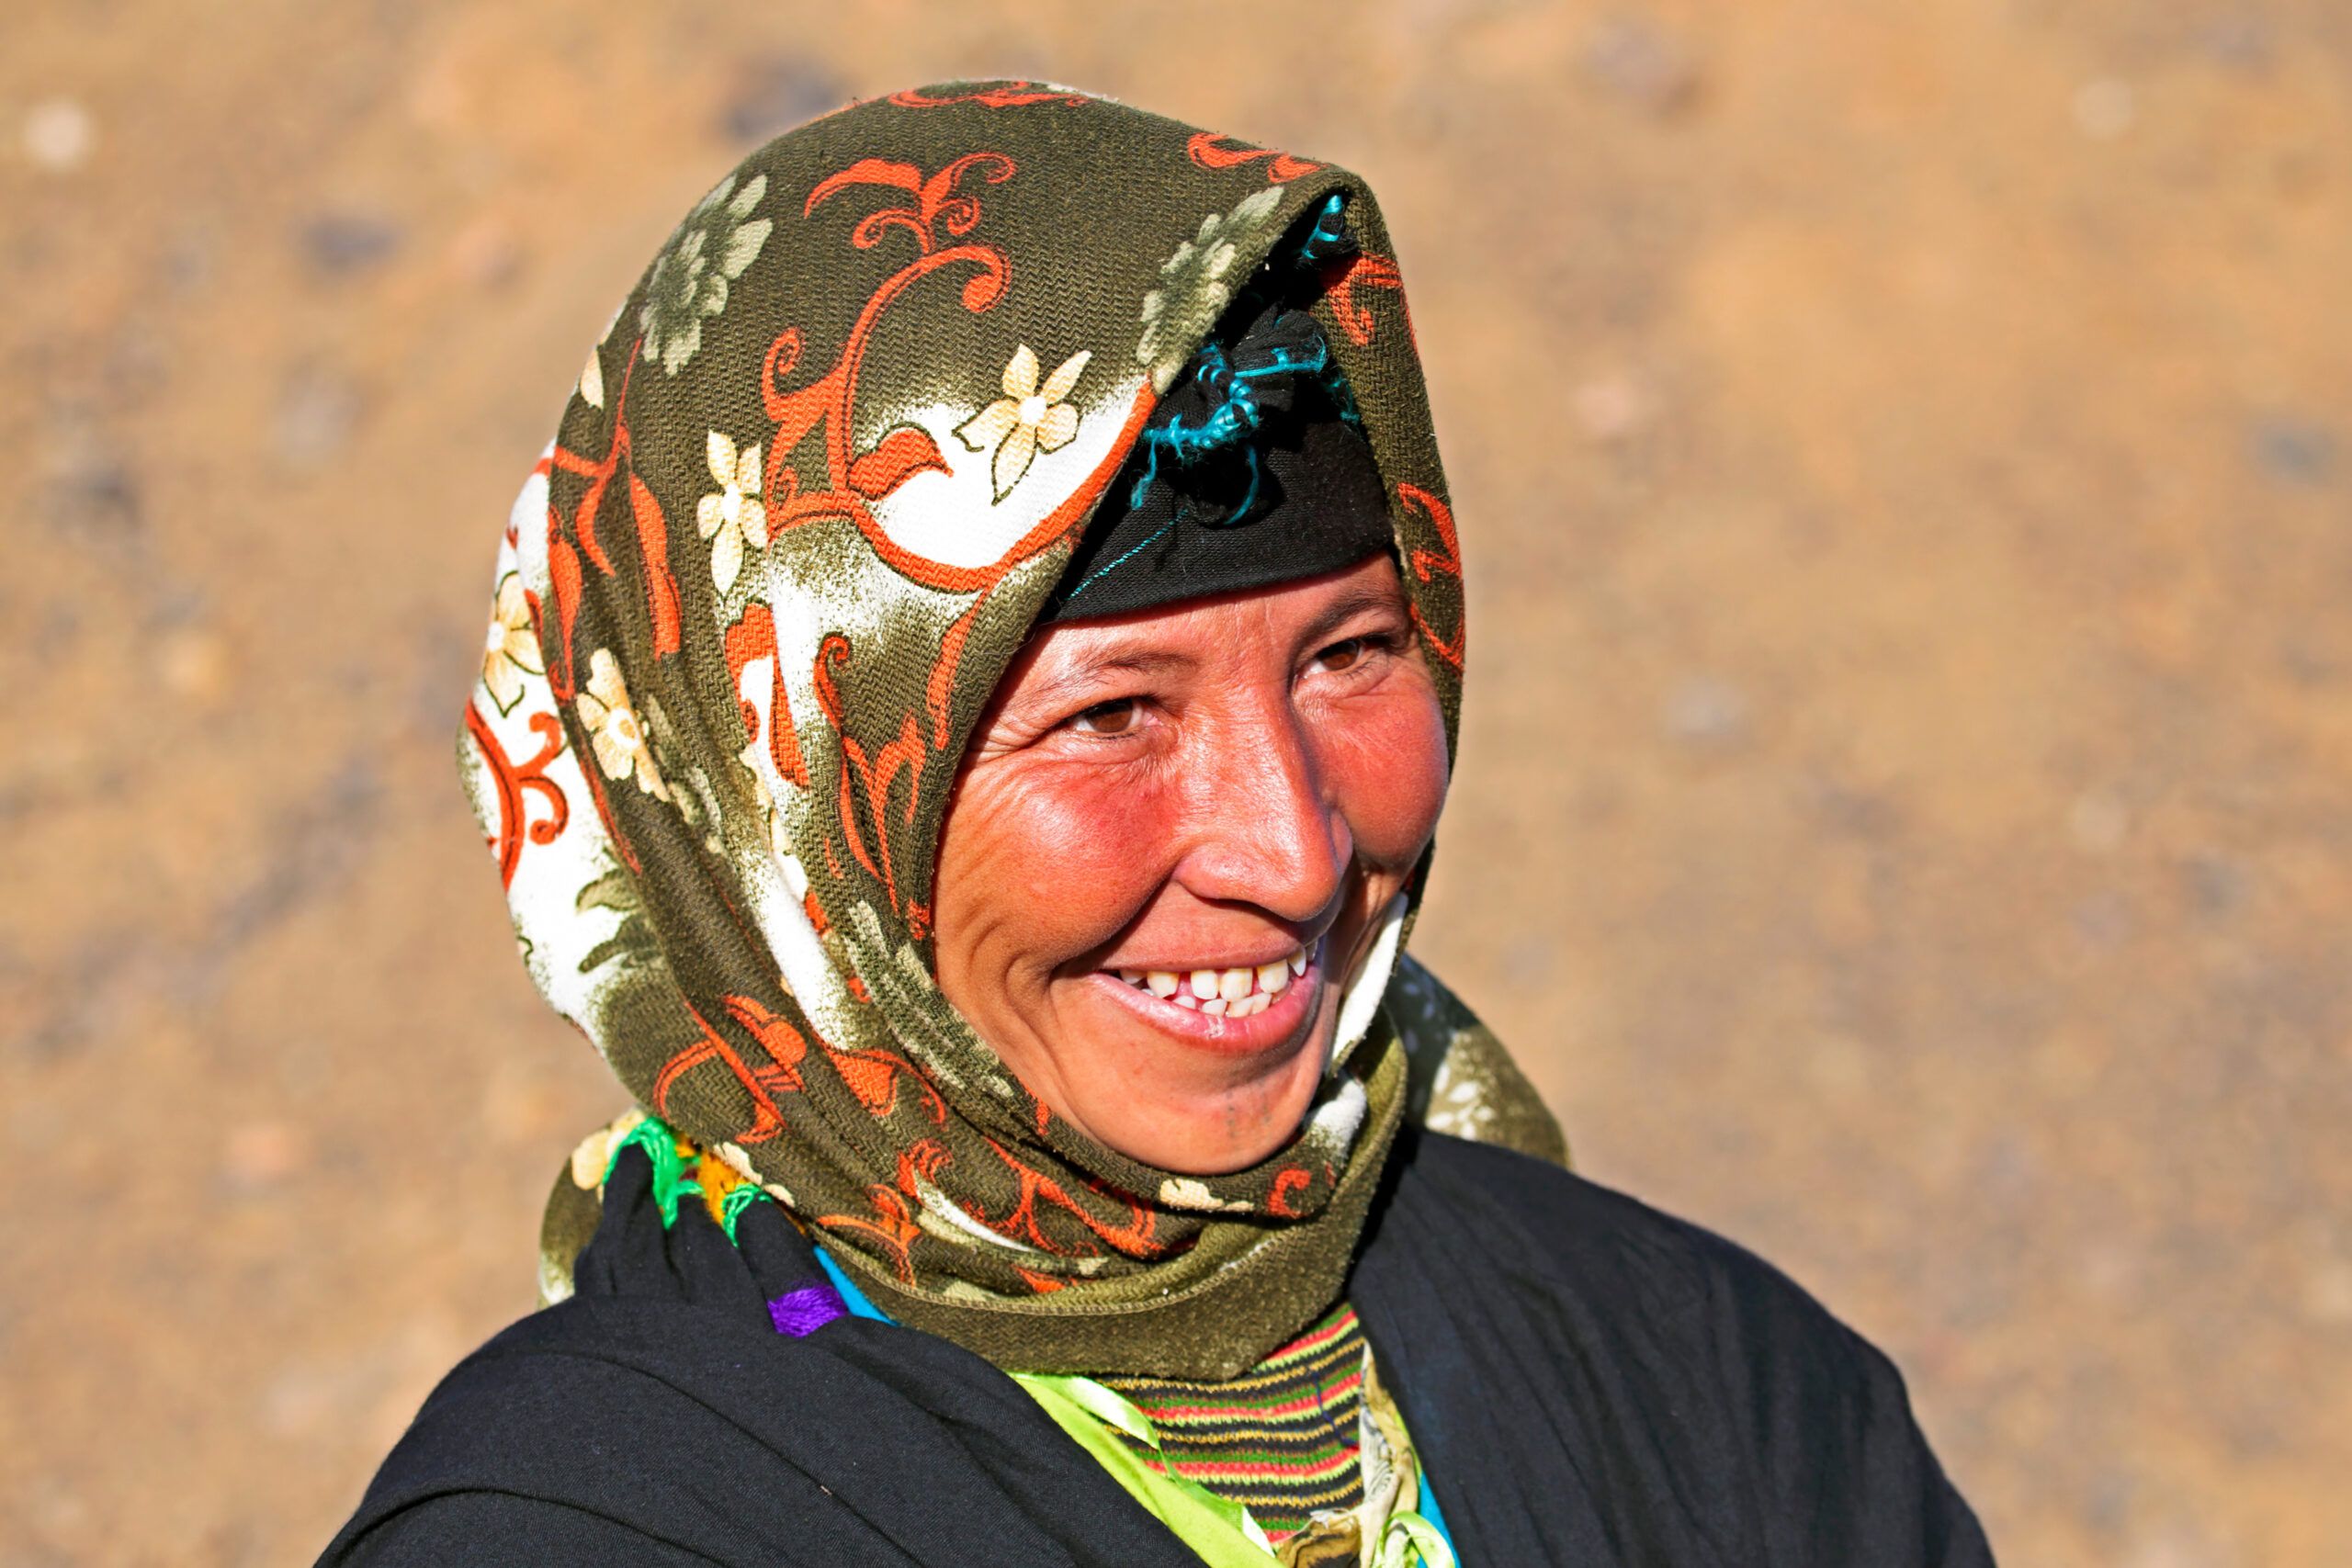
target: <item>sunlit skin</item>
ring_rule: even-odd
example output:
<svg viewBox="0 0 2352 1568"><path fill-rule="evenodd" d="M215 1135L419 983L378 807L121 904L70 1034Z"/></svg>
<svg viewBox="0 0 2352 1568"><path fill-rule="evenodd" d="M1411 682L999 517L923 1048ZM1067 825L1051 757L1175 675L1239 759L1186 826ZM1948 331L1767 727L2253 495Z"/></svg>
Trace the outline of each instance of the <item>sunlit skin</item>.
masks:
<svg viewBox="0 0 2352 1568"><path fill-rule="evenodd" d="M1336 1030L1340 985L1432 837L1449 773L1442 713L1394 564L1384 556L1332 574L1122 616L1056 624L1034 636L1000 685L963 762L943 833L935 893L938 977L945 994L1009 1066L1053 1111L1092 1138L1151 1167L1196 1175L1228 1173L1262 1161L1295 1135L1314 1097ZM1303 947L1311 964L1252 1017L1227 1018L1184 1010L1122 979L1118 972L1218 970L1276 964Z"/></svg>

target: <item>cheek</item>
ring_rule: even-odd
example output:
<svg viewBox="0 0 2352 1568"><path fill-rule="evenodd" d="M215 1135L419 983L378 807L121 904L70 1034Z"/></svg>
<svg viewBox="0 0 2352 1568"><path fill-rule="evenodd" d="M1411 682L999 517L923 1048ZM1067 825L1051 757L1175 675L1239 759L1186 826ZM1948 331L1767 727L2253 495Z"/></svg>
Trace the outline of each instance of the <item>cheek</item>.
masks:
<svg viewBox="0 0 2352 1568"><path fill-rule="evenodd" d="M945 828L941 853L938 917L942 943L977 947L1000 968L1049 968L1111 941L1142 906L1166 873L1152 858L1151 845L1170 843L1174 834L1165 817L1166 791L1115 783L1102 772L1010 761L966 782Z"/></svg>
<svg viewBox="0 0 2352 1568"><path fill-rule="evenodd" d="M1373 864L1402 871L1417 861L1434 831L1447 789L1449 772L1442 717L1433 692L1412 684L1392 693L1385 692L1330 716L1322 740L1323 761L1361 857Z"/></svg>

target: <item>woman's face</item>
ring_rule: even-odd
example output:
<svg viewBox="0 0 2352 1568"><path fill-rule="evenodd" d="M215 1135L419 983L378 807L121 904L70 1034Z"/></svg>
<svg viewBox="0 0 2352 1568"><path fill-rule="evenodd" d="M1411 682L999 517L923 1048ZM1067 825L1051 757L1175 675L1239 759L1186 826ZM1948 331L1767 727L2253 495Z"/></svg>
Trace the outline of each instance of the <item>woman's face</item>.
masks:
<svg viewBox="0 0 2352 1568"><path fill-rule="evenodd" d="M1191 1174L1221 1174L1262 1161L1295 1134L1317 1089L1336 1029L1340 986L1430 840L1449 776L1442 714L1394 564L1384 556L1334 574L1121 616L1052 625L1032 638L1000 685L963 764L943 833L935 898L938 976L945 995L1036 1096L1083 1133L1144 1164Z"/></svg>

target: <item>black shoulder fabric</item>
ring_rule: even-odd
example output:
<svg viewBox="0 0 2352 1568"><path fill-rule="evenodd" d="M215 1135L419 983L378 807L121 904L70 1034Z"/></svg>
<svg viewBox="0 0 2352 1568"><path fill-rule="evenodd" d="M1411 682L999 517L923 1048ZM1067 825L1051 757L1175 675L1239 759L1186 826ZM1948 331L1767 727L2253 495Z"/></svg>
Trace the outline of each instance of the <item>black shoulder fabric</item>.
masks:
<svg viewBox="0 0 2352 1568"><path fill-rule="evenodd" d="M737 1248L691 1201L666 1232L650 1199L645 1156L631 1149L614 1174L599 1232L576 1269L579 1295L513 1325L457 1368L430 1397L321 1562L380 1568L466 1563L818 1565L1087 1564L1197 1568L1197 1559L1058 1429L1018 1385L971 1353L922 1333L846 1316L797 1338L775 1331L766 1303L823 1280L807 1244L771 1204L755 1204L741 1216Z"/></svg>
<svg viewBox="0 0 2352 1568"><path fill-rule="evenodd" d="M642 1153L624 1154L570 1302L523 1320L464 1362L435 1392L322 1562L392 1568L447 1563L1082 1564L1196 1568L1197 1560L994 1367L945 1340L870 1321L842 1317L797 1338L776 1332L767 1304L822 1283L808 1242L769 1204L746 1210L733 1247L695 1202L662 1227ZM1990 1568L1984 1534L1922 1439L1894 1367L1787 1279L1734 1245L1537 1160L1422 1133L1401 1140L1349 1292L1428 1468L1465 1568L1513 1564Z"/></svg>
<svg viewBox="0 0 2352 1568"><path fill-rule="evenodd" d="M541 1568L547 1564L609 1564L704 1565L713 1559L667 1542L610 1517L560 1503L492 1492L454 1492L393 1514L368 1532L364 1546L338 1561L396 1565L465 1564L469 1568Z"/></svg>
<svg viewBox="0 0 2352 1568"><path fill-rule="evenodd" d="M1972 1512L1946 1479L1918 1430L1894 1366L1781 1273L1732 1244L1545 1163L1425 1132L1402 1138L1349 1289L1386 1382L1397 1398L1465 1564L1786 1564L1792 1568L1990 1568L1992 1553Z"/></svg>

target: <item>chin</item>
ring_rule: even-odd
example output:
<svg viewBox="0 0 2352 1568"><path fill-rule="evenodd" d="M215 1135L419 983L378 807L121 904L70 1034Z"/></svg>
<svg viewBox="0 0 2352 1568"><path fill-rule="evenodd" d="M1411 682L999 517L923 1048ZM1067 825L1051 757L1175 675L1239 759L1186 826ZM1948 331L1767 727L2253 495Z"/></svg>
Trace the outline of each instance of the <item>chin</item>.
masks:
<svg viewBox="0 0 2352 1568"><path fill-rule="evenodd" d="M1241 1020L1205 1016L1136 994L1112 974L1080 978L1088 1035L1116 1044L1086 1059L1080 1073L1065 1076L1059 1087L1067 1118L1099 1142L1140 1163L1183 1175L1219 1176L1261 1163L1289 1143L1305 1121L1320 1084L1337 1020L1336 988L1325 984L1318 965L1314 965L1275 1007Z"/></svg>

